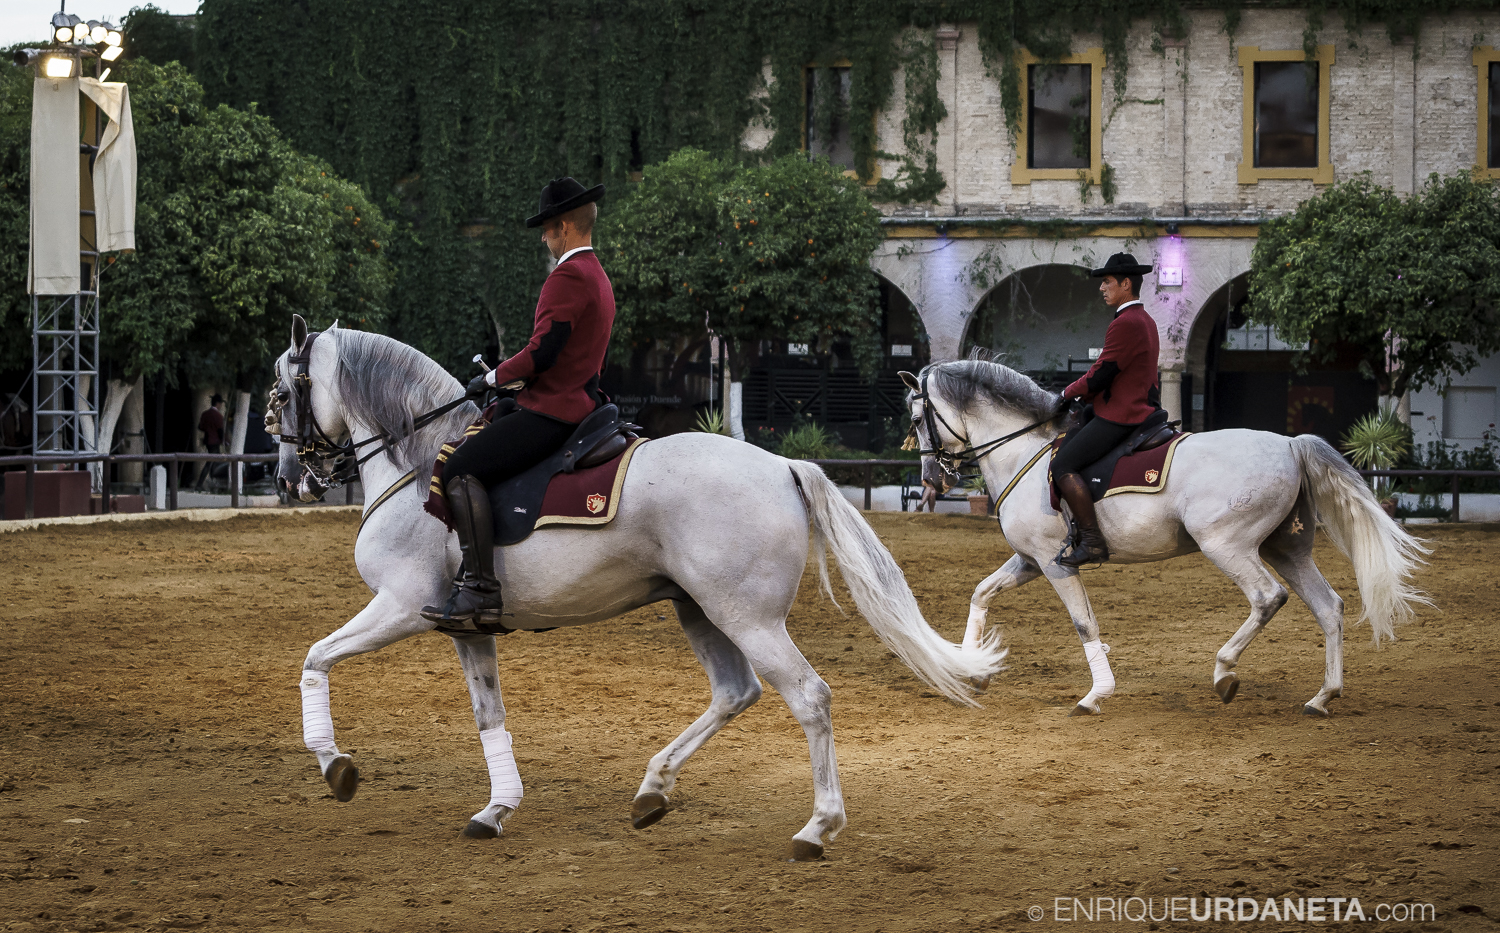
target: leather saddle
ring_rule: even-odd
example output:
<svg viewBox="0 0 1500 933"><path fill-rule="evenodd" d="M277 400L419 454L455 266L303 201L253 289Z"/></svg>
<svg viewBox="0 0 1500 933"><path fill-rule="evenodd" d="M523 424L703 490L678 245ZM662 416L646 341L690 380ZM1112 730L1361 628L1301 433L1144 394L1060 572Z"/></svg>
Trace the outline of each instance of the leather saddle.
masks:
<svg viewBox="0 0 1500 933"><path fill-rule="evenodd" d="M494 544L502 546L518 543L530 535L540 514L549 483L555 475L602 465L621 455L642 429L638 426L620 420L618 406L606 403L583 420L563 446L534 467L488 489L494 526Z"/></svg>
<svg viewBox="0 0 1500 933"><path fill-rule="evenodd" d="M1107 492L1117 464L1123 457L1157 447L1168 442L1179 433L1175 428L1181 421L1168 421L1168 412L1159 409L1125 438L1125 439L1102 458L1081 470L1093 501L1098 502Z"/></svg>

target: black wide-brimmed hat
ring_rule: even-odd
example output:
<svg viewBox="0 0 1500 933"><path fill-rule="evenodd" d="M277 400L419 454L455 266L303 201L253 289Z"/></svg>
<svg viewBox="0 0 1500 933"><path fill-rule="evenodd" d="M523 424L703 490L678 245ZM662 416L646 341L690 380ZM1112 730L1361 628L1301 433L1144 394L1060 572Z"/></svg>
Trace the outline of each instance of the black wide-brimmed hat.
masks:
<svg viewBox="0 0 1500 933"><path fill-rule="evenodd" d="M598 201L604 195L605 187L601 184L587 190L572 177L564 177L550 181L541 192L539 213L527 219L525 223L528 228L533 228L541 225L547 221L585 204Z"/></svg>
<svg viewBox="0 0 1500 933"><path fill-rule="evenodd" d="M1134 275L1144 275L1153 272L1153 266L1139 264L1133 255L1128 253L1118 253L1110 256L1103 268L1091 270L1090 276L1095 277L1111 276L1122 277Z"/></svg>
<svg viewBox="0 0 1500 933"><path fill-rule="evenodd" d="M210 402L211 406L220 404L224 402L224 399L218 393L214 393L211 397Z"/></svg>

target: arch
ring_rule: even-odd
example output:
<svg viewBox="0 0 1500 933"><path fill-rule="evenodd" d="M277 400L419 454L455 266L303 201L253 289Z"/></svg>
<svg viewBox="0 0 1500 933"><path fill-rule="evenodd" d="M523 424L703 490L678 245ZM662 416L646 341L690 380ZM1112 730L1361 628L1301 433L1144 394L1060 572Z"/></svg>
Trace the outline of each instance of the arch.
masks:
<svg viewBox="0 0 1500 933"><path fill-rule="evenodd" d="M1185 345L1185 374L1188 385L1184 386L1184 407L1190 429L1200 431L1208 429L1207 414L1213 406L1211 373L1216 355L1215 334L1221 342L1230 313L1247 301L1249 271L1246 270L1230 278L1209 294L1200 306L1189 329Z"/></svg>
<svg viewBox="0 0 1500 933"><path fill-rule="evenodd" d="M882 312L882 326L883 352L890 368L917 370L931 360L931 341L916 304L895 282L877 272L876 277L880 291L879 301Z"/></svg>
<svg viewBox="0 0 1500 933"><path fill-rule="evenodd" d="M1090 349L1100 347L1112 315L1100 299L1097 283L1088 277L1088 267L1053 262L1039 263L1013 270L980 297L966 316L959 356L966 356L975 346L1005 353L1007 365L1030 374L1043 383L1065 381L1068 371L1080 372L1089 366Z"/></svg>

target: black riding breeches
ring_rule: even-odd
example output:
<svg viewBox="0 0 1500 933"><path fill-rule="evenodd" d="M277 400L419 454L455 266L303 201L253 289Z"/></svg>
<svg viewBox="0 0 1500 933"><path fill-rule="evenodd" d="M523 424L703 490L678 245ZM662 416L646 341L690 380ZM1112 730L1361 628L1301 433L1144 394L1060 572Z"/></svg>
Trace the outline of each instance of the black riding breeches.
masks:
<svg viewBox="0 0 1500 933"><path fill-rule="evenodd" d="M556 452L570 437L577 426L517 407L500 413L490 424L458 447L444 465L444 486L461 475L472 475L487 487L518 475Z"/></svg>
<svg viewBox="0 0 1500 933"><path fill-rule="evenodd" d="M1140 425L1122 425L1096 416L1080 429L1071 432L1053 458L1051 466L1051 475L1055 478L1071 473L1080 474L1084 468L1101 459Z"/></svg>

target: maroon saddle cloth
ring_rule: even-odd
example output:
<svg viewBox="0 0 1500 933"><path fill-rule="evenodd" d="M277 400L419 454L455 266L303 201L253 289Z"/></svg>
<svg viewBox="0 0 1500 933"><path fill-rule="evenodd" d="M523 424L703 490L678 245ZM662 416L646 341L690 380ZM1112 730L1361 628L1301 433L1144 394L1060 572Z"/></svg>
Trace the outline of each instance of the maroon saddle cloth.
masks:
<svg viewBox="0 0 1500 933"><path fill-rule="evenodd" d="M1150 435L1140 438L1141 442L1154 445L1144 450L1132 449L1131 438L1100 460L1084 469L1082 474L1095 502L1109 496L1127 493L1159 493L1165 486L1176 448L1181 441L1192 433L1172 430L1166 441ZM1049 481L1052 509L1060 510L1060 497L1049 467ZM1052 448L1054 454L1067 435L1063 434L1053 441ZM1163 435L1166 435L1167 425L1159 425Z"/></svg>

